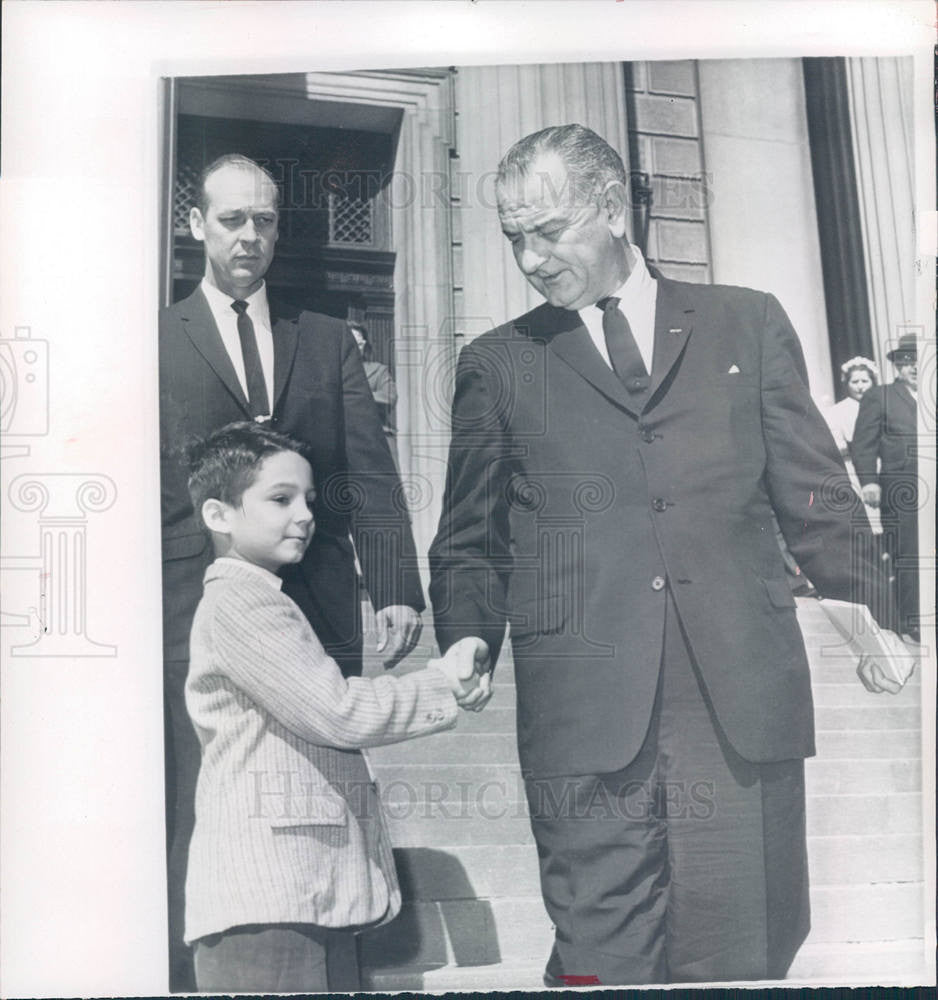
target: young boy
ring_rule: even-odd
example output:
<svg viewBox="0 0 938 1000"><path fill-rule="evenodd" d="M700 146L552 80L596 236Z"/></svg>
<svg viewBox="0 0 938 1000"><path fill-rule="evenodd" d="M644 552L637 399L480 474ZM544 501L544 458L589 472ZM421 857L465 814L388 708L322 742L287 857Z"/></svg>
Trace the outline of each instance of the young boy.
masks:
<svg viewBox="0 0 938 1000"><path fill-rule="evenodd" d="M400 909L400 896L390 844L380 804L360 748L391 743L452 727L460 704L470 708L480 679L459 649L414 674L345 679L294 602L280 591L279 568L300 561L314 532L312 471L300 444L255 422L224 426L191 451L189 490L215 545L216 560L206 571L204 593L193 622L186 703L203 749L186 883L186 942L193 944L198 989L215 992L312 992L358 986L353 930L391 919Z"/></svg>

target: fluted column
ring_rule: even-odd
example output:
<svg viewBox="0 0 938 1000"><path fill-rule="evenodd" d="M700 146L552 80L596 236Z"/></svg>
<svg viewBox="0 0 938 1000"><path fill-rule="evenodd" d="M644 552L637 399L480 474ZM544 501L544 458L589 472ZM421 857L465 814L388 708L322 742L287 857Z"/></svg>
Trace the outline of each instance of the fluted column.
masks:
<svg viewBox="0 0 938 1000"><path fill-rule="evenodd" d="M914 281L915 257L912 92L912 57L876 58L846 58L852 129L856 167L875 358L888 381L890 367L884 355L915 322Z"/></svg>
<svg viewBox="0 0 938 1000"><path fill-rule="evenodd" d="M542 300L519 272L508 245L500 230L495 210L494 175L500 158L514 142L528 134L551 125L578 123L593 129L618 151L629 170L624 76L622 63L585 64L580 63L461 67L457 75L458 160L461 227L462 275L457 274L457 283L464 291L460 318L466 340L537 305Z"/></svg>
<svg viewBox="0 0 938 1000"><path fill-rule="evenodd" d="M455 348L452 330L453 290L450 179L450 149L452 145L452 80L448 77L426 88L422 99L405 108L401 125L391 200L396 255L395 312L399 325L395 342L395 375L399 385L398 440L402 475L419 555L424 557L436 530L440 511L449 436L449 408Z"/></svg>
<svg viewBox="0 0 938 1000"><path fill-rule="evenodd" d="M9 494L12 505L22 512L39 511L40 556L36 563L40 573L38 620L40 632L33 642L11 647L12 656L115 656L117 647L92 641L87 635L87 522L89 514L107 510L116 499L116 487L109 477L96 474L24 474L11 481Z"/></svg>

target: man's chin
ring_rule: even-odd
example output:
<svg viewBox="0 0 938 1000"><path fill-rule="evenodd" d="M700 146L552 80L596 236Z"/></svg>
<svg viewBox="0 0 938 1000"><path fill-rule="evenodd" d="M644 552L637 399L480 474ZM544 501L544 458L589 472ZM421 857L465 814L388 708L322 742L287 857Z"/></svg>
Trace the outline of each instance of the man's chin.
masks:
<svg viewBox="0 0 938 1000"><path fill-rule="evenodd" d="M545 294L545 298L551 306L569 311L576 311L592 303L581 303L578 298L568 294L566 295L559 293Z"/></svg>
<svg viewBox="0 0 938 1000"><path fill-rule="evenodd" d="M532 283L533 287L542 295L551 306L567 310L576 310L592 303L582 303L583 289L566 287L564 282L542 282L536 284Z"/></svg>

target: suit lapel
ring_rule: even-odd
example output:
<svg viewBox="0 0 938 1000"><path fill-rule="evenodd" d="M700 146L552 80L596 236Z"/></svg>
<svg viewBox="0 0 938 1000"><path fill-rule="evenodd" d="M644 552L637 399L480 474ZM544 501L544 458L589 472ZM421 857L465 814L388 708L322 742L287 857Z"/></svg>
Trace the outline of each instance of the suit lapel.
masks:
<svg viewBox="0 0 938 1000"><path fill-rule="evenodd" d="M589 334L576 312L547 307L557 333L550 340L551 349L603 394L636 416L646 409L666 381L682 355L693 329L694 309L684 298L675 284L655 274L658 284L656 303L653 360L650 387L643 406L636 403L597 350Z"/></svg>
<svg viewBox="0 0 938 1000"><path fill-rule="evenodd" d="M608 398L635 415L639 414L639 408L613 371L606 363L596 348L588 331L580 320L578 313L556 308L546 307L553 322L552 326L557 332L549 339L549 345L553 352ZM531 335L538 336L538 331L534 330Z"/></svg>
<svg viewBox="0 0 938 1000"><path fill-rule="evenodd" d="M673 284L659 276L656 302L653 362L648 398L649 404L671 372L683 352L693 328L694 309L685 302Z"/></svg>
<svg viewBox="0 0 938 1000"><path fill-rule="evenodd" d="M225 348L205 296L199 288L194 293L184 302L181 317L183 328L196 350L200 353L244 411L246 415L251 416L247 400L229 356Z"/></svg>
<svg viewBox="0 0 938 1000"><path fill-rule="evenodd" d="M287 385L294 361L298 343L298 314L286 315L279 312L274 303L269 300L270 316L274 347L274 397L272 403L272 412L276 412L279 401Z"/></svg>

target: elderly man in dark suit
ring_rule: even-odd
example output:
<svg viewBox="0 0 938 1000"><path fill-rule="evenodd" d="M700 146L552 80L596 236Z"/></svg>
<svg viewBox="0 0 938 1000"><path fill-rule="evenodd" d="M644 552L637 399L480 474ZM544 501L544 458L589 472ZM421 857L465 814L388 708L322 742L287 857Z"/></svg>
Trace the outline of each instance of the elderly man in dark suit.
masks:
<svg viewBox="0 0 938 1000"><path fill-rule="evenodd" d="M850 448L865 501L871 506L880 508L885 548L892 558L896 579L901 631L918 641L920 637L920 622L918 576L918 537L917 346L914 334L901 336L897 347L887 352L887 359L895 365L896 377L890 385L872 387L861 400Z"/></svg>
<svg viewBox="0 0 938 1000"><path fill-rule="evenodd" d="M268 296L264 278L272 262L278 233L278 190L272 177L251 159L228 154L205 168L198 204L191 209L189 226L206 251L203 282L188 298L163 311L160 317L160 379L164 658L167 711L167 791L170 841L169 882L171 987L177 989L193 988L190 959L182 944L183 886L200 752L185 708L183 691L188 664L189 632L212 549L191 508L187 488L186 443L232 421L262 419L307 444L316 484L316 532L301 564L284 574L284 591L297 602L327 649L347 674L361 673L362 644L356 550L377 617L378 645L389 667L406 655L417 641L424 604L409 520L400 499L400 483L354 340L341 320L297 309Z"/></svg>
<svg viewBox="0 0 938 1000"><path fill-rule="evenodd" d="M782 977L809 928L803 759L815 752L811 688L805 650L774 530L774 513L799 564L823 594L880 607L876 562L868 558L869 529L858 498L852 515L827 500L846 475L830 433L810 397L802 352L791 324L775 297L748 289L688 284L655 275L626 238L627 180L621 159L599 136L580 125L551 127L522 139L502 158L497 177L498 213L520 270L547 303L470 343L460 355L453 408L453 431L443 512L431 553L431 597L440 649L468 636L480 671L494 663L509 619L517 682L519 751L540 863L542 893L557 934L544 981L549 985L595 982L608 985ZM482 707L492 687L481 685L473 707Z"/></svg>

